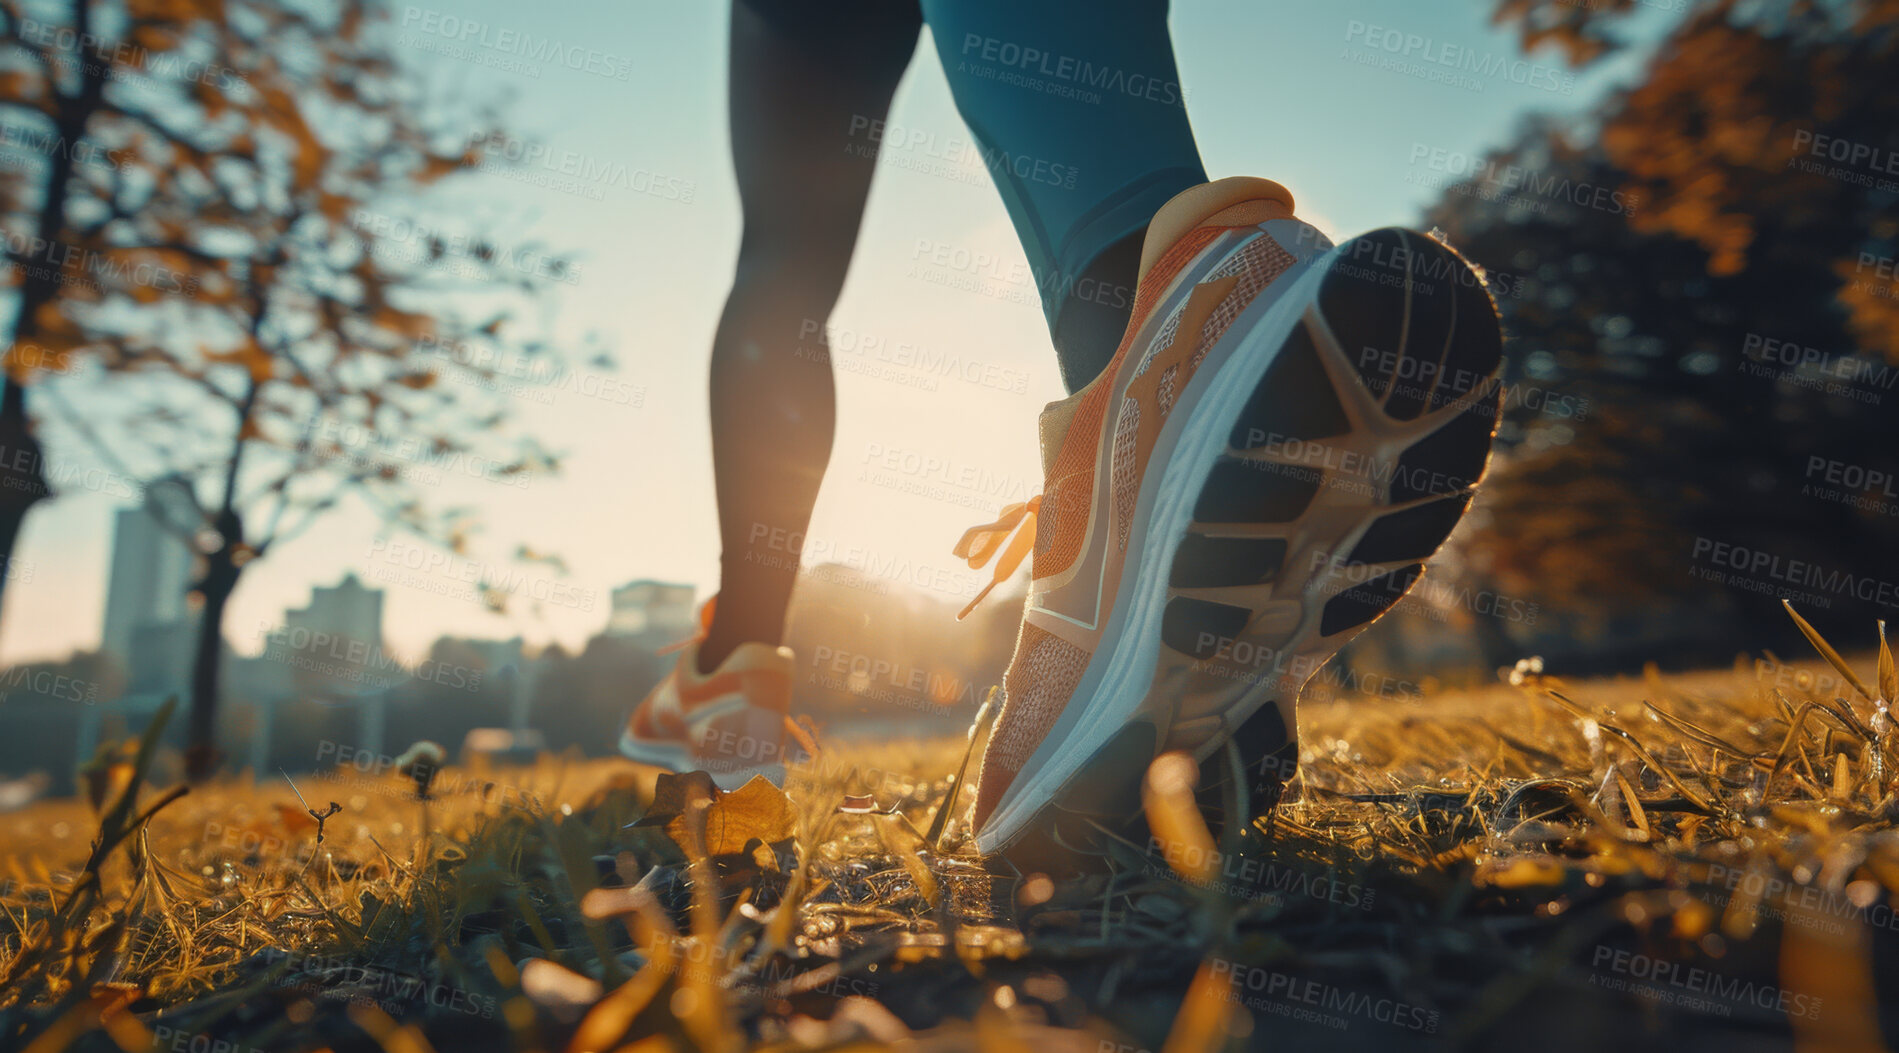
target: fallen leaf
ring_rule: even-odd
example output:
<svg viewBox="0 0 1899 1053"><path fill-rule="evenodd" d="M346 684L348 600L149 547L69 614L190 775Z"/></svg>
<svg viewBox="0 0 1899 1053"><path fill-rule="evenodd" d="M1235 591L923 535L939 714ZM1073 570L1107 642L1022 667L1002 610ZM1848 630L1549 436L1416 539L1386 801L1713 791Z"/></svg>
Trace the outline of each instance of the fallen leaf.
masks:
<svg viewBox="0 0 1899 1053"><path fill-rule="evenodd" d="M735 791L725 792L714 785L706 772L690 772L682 774L663 773L657 779L652 807L633 826L663 825L665 832L692 858L741 853L754 838L769 845L791 838L795 832L795 812L789 797L765 778L756 776ZM695 846L688 817L695 807L704 808L704 846Z"/></svg>

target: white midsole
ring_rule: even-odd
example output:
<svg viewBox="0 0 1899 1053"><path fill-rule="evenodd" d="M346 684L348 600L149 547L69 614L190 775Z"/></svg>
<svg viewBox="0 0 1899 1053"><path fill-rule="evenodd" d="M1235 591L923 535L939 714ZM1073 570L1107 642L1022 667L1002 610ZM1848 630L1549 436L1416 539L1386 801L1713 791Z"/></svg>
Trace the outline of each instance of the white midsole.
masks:
<svg viewBox="0 0 1899 1053"><path fill-rule="evenodd" d="M1288 340L1342 248L1336 247L1299 265L1306 268L1256 322L1237 335L1241 343L1226 354L1180 434L1159 481L1140 552L1139 574L1123 576L1122 587L1128 591L1127 615L1119 632L1104 632L1101 647L1109 652L1108 662L1087 698L1069 741L1044 763L1013 783L977 835L977 851L988 856L1007 845L1089 758L1124 728L1146 697L1158 660L1157 646L1116 646L1116 640L1158 641L1169 589L1168 576L1153 569L1170 565L1174 550L1187 531L1201 486L1226 448L1231 427L1276 357L1256 353L1261 347L1279 348Z"/></svg>

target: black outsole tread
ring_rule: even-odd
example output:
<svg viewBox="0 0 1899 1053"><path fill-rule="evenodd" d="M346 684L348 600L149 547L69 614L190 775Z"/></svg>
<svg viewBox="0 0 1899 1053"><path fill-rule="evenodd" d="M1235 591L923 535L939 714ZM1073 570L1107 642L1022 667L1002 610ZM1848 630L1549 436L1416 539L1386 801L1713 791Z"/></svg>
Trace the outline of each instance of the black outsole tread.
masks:
<svg viewBox="0 0 1899 1053"><path fill-rule="evenodd" d="M1387 573L1380 574L1347 589L1328 600L1321 616L1320 636L1330 637L1372 621L1396 604L1424 570L1422 563L1409 565Z"/></svg>

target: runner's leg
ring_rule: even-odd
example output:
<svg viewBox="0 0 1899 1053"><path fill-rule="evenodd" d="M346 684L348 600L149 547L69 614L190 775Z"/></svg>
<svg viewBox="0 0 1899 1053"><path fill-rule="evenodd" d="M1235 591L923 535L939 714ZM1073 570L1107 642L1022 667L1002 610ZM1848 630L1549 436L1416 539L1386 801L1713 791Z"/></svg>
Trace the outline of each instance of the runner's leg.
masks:
<svg viewBox="0 0 1899 1053"><path fill-rule="evenodd" d="M875 165L875 144L852 128L883 118L920 33L921 17L913 0L734 0L731 25L730 112L732 151L744 218L736 276L714 339L710 387L714 464L722 546L720 590L712 627L698 654L701 672L710 672L743 641L780 642L800 554L783 540L803 537L828 459L835 423L835 391L824 330L845 278Z"/></svg>

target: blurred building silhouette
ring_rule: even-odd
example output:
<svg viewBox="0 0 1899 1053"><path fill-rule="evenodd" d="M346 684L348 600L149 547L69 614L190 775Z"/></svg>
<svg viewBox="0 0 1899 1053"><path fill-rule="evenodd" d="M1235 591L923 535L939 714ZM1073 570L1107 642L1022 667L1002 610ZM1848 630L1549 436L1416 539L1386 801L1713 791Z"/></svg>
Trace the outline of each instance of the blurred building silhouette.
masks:
<svg viewBox="0 0 1899 1053"><path fill-rule="evenodd" d="M294 633L307 632L314 637L320 635L341 643L342 653L369 651L381 652L383 645L382 614L384 590L368 588L351 572L335 586L313 586L309 604L304 607L286 610L285 627Z"/></svg>
<svg viewBox="0 0 1899 1053"><path fill-rule="evenodd" d="M666 635L676 640L690 633L694 622L695 586L651 580L637 580L613 590L611 608L605 634L611 636L633 637Z"/></svg>
<svg viewBox="0 0 1899 1053"><path fill-rule="evenodd" d="M164 479L150 488L142 505L117 511L114 523L110 572L100 650L128 672L128 690L134 693L163 693L183 683L176 663L189 661L189 644L174 654L167 653L192 622L187 599L194 571L194 556L187 540L197 516L182 482Z"/></svg>

